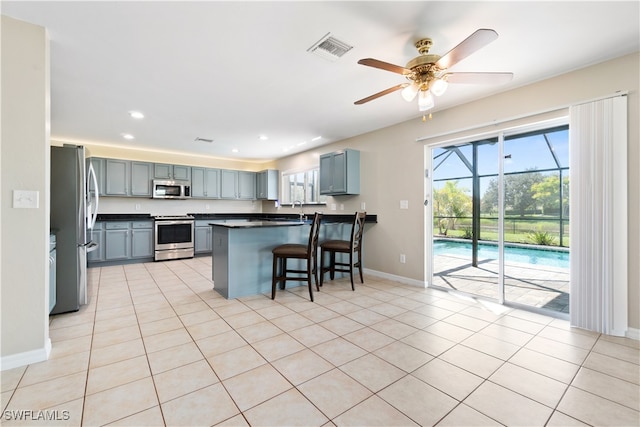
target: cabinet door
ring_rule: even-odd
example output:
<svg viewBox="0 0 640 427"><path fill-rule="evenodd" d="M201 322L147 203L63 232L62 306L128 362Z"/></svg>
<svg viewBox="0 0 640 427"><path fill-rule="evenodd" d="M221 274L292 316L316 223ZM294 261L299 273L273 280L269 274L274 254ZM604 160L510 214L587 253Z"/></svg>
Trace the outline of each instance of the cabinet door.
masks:
<svg viewBox="0 0 640 427"><path fill-rule="evenodd" d="M220 198L220 186L221 188L220 179L220 169L205 169L205 185L204 183L205 190L205 196L208 198Z"/></svg>
<svg viewBox="0 0 640 427"><path fill-rule="evenodd" d="M173 179L178 180L184 180L188 181L191 180L191 167L189 166L177 165L173 165Z"/></svg>
<svg viewBox="0 0 640 427"><path fill-rule="evenodd" d="M131 189L130 194L133 196L151 196L151 182L152 164L144 162L131 162Z"/></svg>
<svg viewBox="0 0 640 427"><path fill-rule="evenodd" d="M331 154L320 155L319 170L319 186L320 194L328 194L332 192L333 174L333 161L332 163L333 155Z"/></svg>
<svg viewBox="0 0 640 427"><path fill-rule="evenodd" d="M228 199L233 199L237 198L237 183L238 171L230 170L221 170L221 197Z"/></svg>
<svg viewBox="0 0 640 427"><path fill-rule="evenodd" d="M195 253L206 253L212 251L211 246L211 226L200 226L195 228L194 245L194 249Z"/></svg>
<svg viewBox="0 0 640 427"><path fill-rule="evenodd" d="M105 169L105 159L101 158L96 158L91 158L91 163L95 172L98 184L98 194L101 196L105 194L105 175L104 177ZM93 180L89 180L89 189L91 192L95 191L95 186Z"/></svg>
<svg viewBox="0 0 640 427"><path fill-rule="evenodd" d="M256 173L256 198L262 200L274 200L278 199L279 170L266 170Z"/></svg>
<svg viewBox="0 0 640 427"><path fill-rule="evenodd" d="M114 159L106 159L106 169L105 174L106 184L105 195L124 196L128 196L128 189L130 165L129 161Z"/></svg>
<svg viewBox="0 0 640 427"><path fill-rule="evenodd" d="M205 188L205 168L192 168L191 191L191 196L195 198L204 198L206 193Z"/></svg>
<svg viewBox="0 0 640 427"><path fill-rule="evenodd" d="M347 190L347 178L346 174L347 158L347 154L344 152L336 152L332 157L332 192L339 193L345 193Z"/></svg>
<svg viewBox="0 0 640 427"><path fill-rule="evenodd" d="M154 164L154 178L157 179L170 179L173 177L171 176L172 170L172 166L168 164L156 164L158 163Z"/></svg>
<svg viewBox="0 0 640 427"><path fill-rule="evenodd" d="M105 260L128 259L130 256L129 229L117 229L113 230L105 230Z"/></svg>
<svg viewBox="0 0 640 427"><path fill-rule="evenodd" d="M238 198L240 199L255 200L256 196L256 176L255 172L238 171Z"/></svg>
<svg viewBox="0 0 640 427"><path fill-rule="evenodd" d="M131 258L138 258L153 257L153 228L145 229L132 229L131 248Z"/></svg>
<svg viewBox="0 0 640 427"><path fill-rule="evenodd" d="M103 230L101 229L93 229L91 232L91 241L95 242L98 246L92 251L87 253L87 259L89 262L98 261L104 261L104 255L105 249L104 251Z"/></svg>

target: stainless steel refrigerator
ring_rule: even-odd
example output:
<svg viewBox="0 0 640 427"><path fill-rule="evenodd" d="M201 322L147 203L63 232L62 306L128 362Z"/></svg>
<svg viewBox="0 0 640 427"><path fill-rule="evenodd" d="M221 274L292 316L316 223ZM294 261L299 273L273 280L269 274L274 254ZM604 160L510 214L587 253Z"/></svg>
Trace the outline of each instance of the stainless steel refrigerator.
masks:
<svg viewBox="0 0 640 427"><path fill-rule="evenodd" d="M62 147L51 147L51 184L50 222L52 231L56 234L57 261L56 266L56 304L50 314L70 312L79 310L80 306L87 303L87 253L97 248L97 244L91 241L91 230L95 222L98 206L98 187L96 177L87 151L84 146L66 145ZM91 192L89 182L94 182Z"/></svg>

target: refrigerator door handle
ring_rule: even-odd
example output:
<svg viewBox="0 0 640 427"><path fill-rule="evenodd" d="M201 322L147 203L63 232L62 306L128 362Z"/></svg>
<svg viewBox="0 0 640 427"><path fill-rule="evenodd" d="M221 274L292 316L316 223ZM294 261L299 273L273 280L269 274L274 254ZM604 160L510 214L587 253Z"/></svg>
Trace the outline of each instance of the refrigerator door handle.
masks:
<svg viewBox="0 0 640 427"><path fill-rule="evenodd" d="M89 219L88 229L93 229L94 228L98 213L99 199L99 190L97 178L95 171L91 162L89 164L89 169L88 173L91 178L90 178L93 182L94 186L95 202L95 206L92 204L90 204L92 211L88 213L89 216L88 221ZM87 194L92 194L89 190Z"/></svg>

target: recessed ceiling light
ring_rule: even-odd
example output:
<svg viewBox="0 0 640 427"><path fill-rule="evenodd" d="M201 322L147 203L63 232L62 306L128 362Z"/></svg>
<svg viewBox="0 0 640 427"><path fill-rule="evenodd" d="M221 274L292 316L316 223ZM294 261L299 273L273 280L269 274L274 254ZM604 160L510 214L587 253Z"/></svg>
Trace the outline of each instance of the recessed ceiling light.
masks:
<svg viewBox="0 0 640 427"><path fill-rule="evenodd" d="M237 153L240 151L236 148L235 148L233 149L232 150L233 153Z"/></svg>
<svg viewBox="0 0 640 427"><path fill-rule="evenodd" d="M138 111L130 111L129 113L132 118L138 119L142 119L144 118L144 114Z"/></svg>
<svg viewBox="0 0 640 427"><path fill-rule="evenodd" d="M303 141L297 144L299 146L305 145L307 142L307 141Z"/></svg>
<svg viewBox="0 0 640 427"><path fill-rule="evenodd" d="M266 135L261 135L260 134L259 139L264 141L269 139L268 138Z"/></svg>
<svg viewBox="0 0 640 427"><path fill-rule="evenodd" d="M320 136L318 136L313 138L310 140L313 142L320 140L322 137Z"/></svg>
<svg viewBox="0 0 640 427"><path fill-rule="evenodd" d="M127 133L123 133L122 136L123 138L127 140L132 140L136 138L132 135Z"/></svg>

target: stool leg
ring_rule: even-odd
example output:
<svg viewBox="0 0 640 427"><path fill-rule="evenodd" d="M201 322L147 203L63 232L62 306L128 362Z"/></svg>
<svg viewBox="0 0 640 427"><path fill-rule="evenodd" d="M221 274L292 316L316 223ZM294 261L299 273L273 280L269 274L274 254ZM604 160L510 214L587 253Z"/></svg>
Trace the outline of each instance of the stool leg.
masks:
<svg viewBox="0 0 640 427"><path fill-rule="evenodd" d="M307 260L307 278L308 286L310 297L311 302L315 301L314 300L313 296L312 281L313 269L311 260Z"/></svg>
<svg viewBox="0 0 640 427"><path fill-rule="evenodd" d="M276 287L277 268L278 266L278 258L275 254L273 257L272 283L272 295L271 300L275 299Z"/></svg>
<svg viewBox="0 0 640 427"><path fill-rule="evenodd" d="M288 258L285 257L281 258L281 268L282 274L280 284L280 289L284 290L286 286L287 266L287 259Z"/></svg>
<svg viewBox="0 0 640 427"><path fill-rule="evenodd" d="M335 279L335 260L336 256L335 251L330 251L330 279L333 280Z"/></svg>
<svg viewBox="0 0 640 427"><path fill-rule="evenodd" d="M321 287L323 286L323 282L325 270L324 263L324 256L325 252L322 248L321 252L320 261L320 277L319 286Z"/></svg>
<svg viewBox="0 0 640 427"><path fill-rule="evenodd" d="M355 292L354 281L354 277L353 279L354 272L353 253L354 252L350 252L349 257L349 267L350 279L353 292L354 290Z"/></svg>
<svg viewBox="0 0 640 427"><path fill-rule="evenodd" d="M363 274L363 268L362 263L361 254L362 253L358 252L358 264L359 272L361 283L364 283Z"/></svg>

